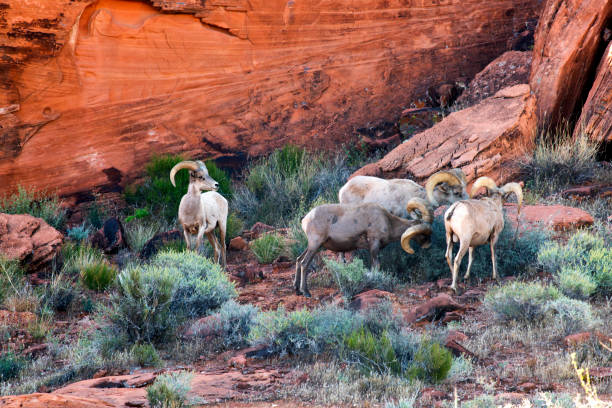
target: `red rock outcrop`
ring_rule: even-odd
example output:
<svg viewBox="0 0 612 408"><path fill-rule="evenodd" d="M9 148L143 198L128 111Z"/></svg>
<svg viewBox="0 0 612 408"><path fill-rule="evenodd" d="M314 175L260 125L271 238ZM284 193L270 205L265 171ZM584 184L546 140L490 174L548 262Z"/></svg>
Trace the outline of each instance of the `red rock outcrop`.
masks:
<svg viewBox="0 0 612 408"><path fill-rule="evenodd" d="M469 181L485 174L495 178L500 183L512 177L516 172L516 159L522 156L532 143L536 127L535 116L529 101L529 85L523 84L504 89L474 106L451 114L433 127L416 135L393 150L377 162L368 165L357 171L354 175L369 175L386 177L407 177L422 181L438 170L451 167L462 168Z"/></svg>
<svg viewBox="0 0 612 408"><path fill-rule="evenodd" d="M0 194L12 191L20 184L68 195L97 188L100 192L117 191L137 175L153 152L184 152L187 156L224 158L257 155L290 141L316 147L334 146L347 139L354 129L373 121L393 121L411 101L424 94L427 87L465 77L470 78L506 49L507 40L538 16L541 5L539 0L391 1L362 0L348 4L339 0L313 1L259 0L195 1L43 0L22 2L0 1L0 44L4 55L0 63L0 176Z"/></svg>
<svg viewBox="0 0 612 408"><path fill-rule="evenodd" d="M537 227L546 228L558 231L577 229L590 226L594 223L593 217L587 212L579 208L560 205L528 205L521 208L520 221L520 225L524 228ZM506 216L515 226L517 221L517 207L513 204L505 204L504 207Z"/></svg>
<svg viewBox="0 0 612 408"><path fill-rule="evenodd" d="M536 111L541 122L555 124L561 120L570 119L580 107L579 105L590 88L590 77L599 62L602 50L605 46L603 34L612 17L612 3L608 0L548 0L544 8L536 31L530 84L536 103Z"/></svg>
<svg viewBox="0 0 612 408"><path fill-rule="evenodd" d="M575 129L574 134L576 136L583 132L592 138L601 142L612 142L612 42L610 42L603 56L597 69L596 78L589 93L587 100L583 106L581 115Z"/></svg>
<svg viewBox="0 0 612 408"><path fill-rule="evenodd" d="M532 56L532 52L528 51L508 51L494 60L475 76L468 86L456 101L457 105L465 107L473 105L507 87L528 83L531 68Z"/></svg>
<svg viewBox="0 0 612 408"><path fill-rule="evenodd" d="M63 239L63 235L52 227L47 224L44 220L28 215L13 215L0 213L0 254L10 259L16 259L31 272L37 271L47 266L59 252Z"/></svg>
<svg viewBox="0 0 612 408"><path fill-rule="evenodd" d="M0 407L5 408L104 408L106 407L111 408L116 406L98 399L57 394L39 393L0 397Z"/></svg>

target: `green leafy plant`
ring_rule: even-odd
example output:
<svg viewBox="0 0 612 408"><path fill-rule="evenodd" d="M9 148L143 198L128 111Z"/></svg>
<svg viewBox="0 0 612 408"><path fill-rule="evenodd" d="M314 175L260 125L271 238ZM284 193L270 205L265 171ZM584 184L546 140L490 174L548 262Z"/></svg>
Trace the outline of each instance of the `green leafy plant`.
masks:
<svg viewBox="0 0 612 408"><path fill-rule="evenodd" d="M226 348L240 348L248 345L248 337L257 315L259 311L258 307L248 304L244 305L236 303L234 300L229 300L222 305L218 312L212 315L214 317L195 331L203 330L207 333L218 333L222 344Z"/></svg>
<svg viewBox="0 0 612 408"><path fill-rule="evenodd" d="M401 366L396 356L390 340L386 331L377 337L364 327L361 327L350 334L346 337L345 344L347 352L347 358L358 362L361 368L369 374L373 371L380 373L391 372L395 374L400 374L401 370Z"/></svg>
<svg viewBox="0 0 612 408"><path fill-rule="evenodd" d="M452 366L453 361L451 352L436 342L428 340L423 340L413 357L413 363L409 371L410 376L422 379L427 379L433 382L440 382L446 378Z"/></svg>
<svg viewBox="0 0 612 408"><path fill-rule="evenodd" d="M488 291L484 301L484 306L494 314L497 319L504 321L508 321L512 320L525 322L542 320L546 315L547 302L559 299L562 295L558 289L552 286L546 286L540 283L536 282L527 283L523 282L513 282Z"/></svg>
<svg viewBox="0 0 612 408"><path fill-rule="evenodd" d="M65 211L61 207L61 203L59 199L56 195L48 195L43 192L36 192L32 189L29 190L19 185L17 192L11 195L0 199L0 213L15 214L28 214L38 218L42 218L46 222L53 227L57 229L63 227L65 219Z"/></svg>
<svg viewBox="0 0 612 408"><path fill-rule="evenodd" d="M243 220L239 218L237 214L232 211L228 216L227 220L226 233L226 244L229 244L230 241L241 234L244 228L244 224Z"/></svg>
<svg viewBox="0 0 612 408"><path fill-rule="evenodd" d="M377 270L372 270L365 267L363 261L357 257L352 262L344 263L337 262L325 257L324 262L326 266L331 272L335 279L342 293L346 298L351 299L357 294L369 289L379 289L388 291L392 290L396 283L395 279L391 276L383 271Z"/></svg>
<svg viewBox="0 0 612 408"><path fill-rule="evenodd" d="M91 228L89 228L84 222L83 224L76 226L72 228L68 229L67 234L69 238L75 241L80 242L85 241L89 236L91 232Z"/></svg>
<svg viewBox="0 0 612 408"><path fill-rule="evenodd" d="M140 252L148 241L154 237L156 233L160 231L160 227L157 223L145 221L138 219L126 225L125 230L127 241L133 251Z"/></svg>
<svg viewBox="0 0 612 408"><path fill-rule="evenodd" d="M284 238L276 233L266 233L261 236L252 242L250 246L251 250L255 255L260 263L265 264L271 263L284 251Z"/></svg>
<svg viewBox="0 0 612 408"><path fill-rule="evenodd" d="M144 208L135 208L133 214L128 216L125 218L125 222L128 223L136 219L144 219L150 217L151 215L148 209Z"/></svg>
<svg viewBox="0 0 612 408"><path fill-rule="evenodd" d="M161 365L161 360L157 351L153 345L149 344L135 344L131 349L131 354L133 358L140 366L145 367L156 367Z"/></svg>
<svg viewBox="0 0 612 408"><path fill-rule="evenodd" d="M8 352L0 356L0 382L7 381L17 377L24 366L24 361L19 357L12 352Z"/></svg>
<svg viewBox="0 0 612 408"><path fill-rule="evenodd" d="M64 275L69 277L79 275L85 268L105 262L104 254L101 251L86 244L81 244L70 242L66 242L62 247L61 251L63 262L62 271Z"/></svg>
<svg viewBox="0 0 612 408"><path fill-rule="evenodd" d="M175 372L173 373L166 373L158 376L153 384L147 388L147 398L151 408L180 408L186 406L187 402L187 395L191 388L190 383L194 375L187 372Z"/></svg>
<svg viewBox="0 0 612 408"><path fill-rule="evenodd" d="M103 291L111 285L115 279L118 271L106 262L100 262L84 267L81 271L81 281L87 289L98 291Z"/></svg>

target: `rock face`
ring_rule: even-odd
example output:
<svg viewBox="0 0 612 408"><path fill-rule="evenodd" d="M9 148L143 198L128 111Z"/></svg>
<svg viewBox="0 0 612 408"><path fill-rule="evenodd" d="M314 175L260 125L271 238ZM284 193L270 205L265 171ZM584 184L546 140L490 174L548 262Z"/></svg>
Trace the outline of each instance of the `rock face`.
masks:
<svg viewBox="0 0 612 408"><path fill-rule="evenodd" d="M5 408L98 408L113 407L115 406L99 399L80 397L68 395L63 395L43 393L30 394L14 396L0 397L0 407Z"/></svg>
<svg viewBox="0 0 612 408"><path fill-rule="evenodd" d="M0 254L10 259L17 259L27 268L29 272L35 272L47 266L59 252L63 239L63 235L52 227L47 224L44 220L28 215L12 215L0 213Z"/></svg>
<svg viewBox="0 0 612 408"><path fill-rule="evenodd" d="M545 6L536 31L530 84L536 101L537 113L540 120L545 123L549 121L555 124L574 115L590 89L590 78L593 74L606 45L604 41L604 32L612 16L612 3L608 0L548 0Z"/></svg>
<svg viewBox="0 0 612 408"><path fill-rule="evenodd" d="M531 68L532 56L532 52L528 51L508 51L497 58L493 61L477 74L457 100L458 106L471 106L507 87L522 84L528 83Z"/></svg>
<svg viewBox="0 0 612 408"><path fill-rule="evenodd" d="M560 205L528 205L521 208L520 224L523 228L536 227L540 227L560 231L576 229L591 226L594 222L593 217L587 212L578 208ZM505 213L510 221L516 225L517 219L517 207L513 204L504 204Z"/></svg>
<svg viewBox="0 0 612 408"><path fill-rule="evenodd" d="M69 195L96 189L100 192L118 191L142 171L143 165L154 152L184 152L186 156L231 159L260 154L288 142L320 147L334 147L370 121L395 121L402 110L431 86L465 77L470 78L506 49L507 42L537 18L542 4L539 0L385 1L362 0L348 4L338 0L314 1L259 0L195 1L43 0L20 2L0 0L0 45L4 51L0 66L0 154L1 194L15 190L19 184Z"/></svg>
<svg viewBox="0 0 612 408"><path fill-rule="evenodd" d="M451 167L462 168L469 181L485 174L494 178L500 183L512 177L516 171L515 159L522 156L533 140L536 124L531 105L528 103L529 85L523 84L504 89L472 107L452 113L433 127L416 135L393 150L379 161L368 165L357 171L354 175L369 175L387 178L396 177L405 177L422 181L438 170Z"/></svg>
<svg viewBox="0 0 612 408"><path fill-rule="evenodd" d="M595 81L589 93L587 100L582 109L581 115L574 132L575 136L583 132L592 138L601 142L612 142L612 42L610 42L601 60L597 70Z"/></svg>

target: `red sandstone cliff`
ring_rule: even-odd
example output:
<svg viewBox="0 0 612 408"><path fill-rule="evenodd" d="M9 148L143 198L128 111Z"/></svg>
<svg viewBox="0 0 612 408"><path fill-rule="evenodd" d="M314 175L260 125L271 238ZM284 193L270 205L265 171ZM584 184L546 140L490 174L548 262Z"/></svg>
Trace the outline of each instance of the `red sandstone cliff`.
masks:
<svg viewBox="0 0 612 408"><path fill-rule="evenodd" d="M224 0L195 1L43 0L24 2L0 2L0 127L0 194L13 191L18 184L70 194L97 188L102 191L117 190L138 173L153 152L180 152L199 157L228 157L259 154L290 141L311 146L332 146L348 139L355 129L373 122L396 119L400 111L432 85L472 76L502 52L527 22L538 18L539 0L398 0L384 1L362 0L347 3L337 0Z"/></svg>

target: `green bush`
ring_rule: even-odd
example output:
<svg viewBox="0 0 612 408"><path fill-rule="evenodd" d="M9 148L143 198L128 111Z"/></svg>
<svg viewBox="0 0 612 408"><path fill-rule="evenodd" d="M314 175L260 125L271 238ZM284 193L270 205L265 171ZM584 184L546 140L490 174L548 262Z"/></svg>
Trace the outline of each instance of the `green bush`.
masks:
<svg viewBox="0 0 612 408"><path fill-rule="evenodd" d="M148 222L141 220L134 220L126 225L125 230L127 241L133 252L140 252L147 242L154 237L156 233L160 231L160 226L155 223Z"/></svg>
<svg viewBox="0 0 612 408"><path fill-rule="evenodd" d="M47 195L42 192L38 193L33 190L29 190L19 185L18 192L0 199L0 213L15 214L29 214L35 217L42 219L54 228L59 229L63 227L65 219L65 211L61 207L61 203L59 199L56 195Z"/></svg>
<svg viewBox="0 0 612 408"><path fill-rule="evenodd" d="M546 270L556 276L559 286L566 295L579 298L584 298L594 294L599 294L605 296L612 294L612 248L601 236L583 231L579 231L573 234L565 245L557 242L549 242L542 246L538 254L538 262Z"/></svg>
<svg viewBox="0 0 612 408"><path fill-rule="evenodd" d="M401 366L396 356L390 340L386 331L379 336L375 337L370 331L363 327L360 327L347 336L345 341L345 345L347 352L347 358L352 361L356 361L364 371L369 374L373 371L382 374L388 372L396 374L400 374L401 370Z"/></svg>
<svg viewBox="0 0 612 408"><path fill-rule="evenodd" d="M237 349L248 346L248 337L257 315L260 311L257 307L249 304L243 305L237 303L233 300L229 300L228 302L224 303L207 325L200 328L210 332L220 333L221 341L225 348L233 348Z"/></svg>
<svg viewBox="0 0 612 408"><path fill-rule="evenodd" d="M289 224L292 219L303 216L306 212L318 198L322 197L327 201L336 201L338 191L345 182L351 172L345 162L339 158L333 160L326 158L321 155L308 153L302 149L292 146L286 146L282 149L277 149L267 157L250 164L244 175L245 183L234 193L233 206L249 227L258 221L271 225L284 227Z"/></svg>
<svg viewBox="0 0 612 408"><path fill-rule="evenodd" d="M269 264L271 263L280 256L284 249L284 238L276 233L267 233L262 235L251 243L250 248L261 264Z"/></svg>
<svg viewBox="0 0 612 408"><path fill-rule="evenodd" d="M413 358L412 366L409 371L411 377L422 379L427 379L432 382L440 382L446 378L451 368L453 362L451 352L436 342L427 340L423 340L420 345Z"/></svg>
<svg viewBox="0 0 612 408"><path fill-rule="evenodd" d="M183 252L165 251L157 254L148 265L131 266L122 271L118 276L118 290L111 295L109 310L105 312L110 318L118 331L126 333L130 341L156 343L167 339L179 325L189 318L202 316L236 296L234 285L220 267L209 260L192 252Z"/></svg>
<svg viewBox="0 0 612 408"><path fill-rule="evenodd" d="M156 367L161 365L161 360L154 346L150 344L135 344L131 349L131 354L136 363L143 367Z"/></svg>
<svg viewBox="0 0 612 408"><path fill-rule="evenodd" d="M103 291L109 287L113 282L117 274L117 270L107 263L105 262L100 262L84 267L81 271L81 280L85 287L91 290L99 291Z"/></svg>
<svg viewBox="0 0 612 408"><path fill-rule="evenodd" d="M23 285L22 281L23 277L23 273L18 260L10 260L0 255L0 305L7 298L20 292Z"/></svg>
<svg viewBox="0 0 612 408"><path fill-rule="evenodd" d="M183 156L173 155L153 156L147 166L143 184L131 186L125 189L125 198L128 203L136 207L149 209L151 213L162 216L169 223L173 222L177 216L179 203L182 197L186 193L189 180L188 171L179 171L175 177L176 187L172 186L169 176L171 169L178 163L184 160ZM209 173L220 185L219 193L229 198L232 194L229 177L212 162L205 162Z"/></svg>
<svg viewBox="0 0 612 408"><path fill-rule="evenodd" d="M188 318L203 316L211 310L219 307L237 295L234 285L220 266L209 259L190 251L182 252L164 251L158 253L152 260L151 265L167 269L174 278L176 283L176 291L172 299L171 308L173 313Z"/></svg>
<svg viewBox="0 0 612 408"><path fill-rule="evenodd" d="M291 221L289 228L289 236L290 240L289 247L291 255L293 260L296 260L307 248L308 243L308 239L301 226L301 220L297 217Z"/></svg>
<svg viewBox="0 0 612 408"><path fill-rule="evenodd" d="M420 248L412 255L405 253L398 242L390 244L380 251L379 257L381 264L381 269L388 272L404 281L419 282L436 280L445 277L450 277L450 271L445 259L446 245L444 224L442 214L434 219L432 226L431 247L426 249ZM536 261L540 244L548 238L548 232L538 229L534 229L522 232L514 241L515 227L506 219L505 226L496 245L496 253L497 269L499 276L521 275L527 272ZM474 259L470 274L474 278L489 278L493 275L489 245L484 245L476 248L474 252ZM365 264L369 266L369 253L365 251L357 251L359 258L363 259ZM464 274L467 267L467 255L462 262L460 277ZM453 256L457 255L458 245L454 244Z"/></svg>
<svg viewBox="0 0 612 408"><path fill-rule="evenodd" d="M582 301L565 297L562 297L548 302L546 306L546 312L550 317L549 321L554 322L561 330L564 336L591 329L596 323L590 304Z"/></svg>
<svg viewBox="0 0 612 408"><path fill-rule="evenodd" d="M65 279L62 273L53 276L49 284L44 287L42 298L42 304L52 310L62 312L67 311L74 299L77 293L71 282Z"/></svg>
<svg viewBox="0 0 612 408"><path fill-rule="evenodd" d="M365 267L362 260L358 258L354 259L352 262L346 263L337 262L326 257L324 260L326 267L330 270L336 281L342 293L347 299L351 299L357 294L369 289L377 289L391 291L395 285L395 279L391 276L383 271L374 269L372 270Z"/></svg>
<svg viewBox="0 0 612 408"><path fill-rule="evenodd" d="M90 228L84 223L80 225L69 229L68 228L67 234L69 238L75 241L80 242L85 241L89 236L91 232L91 228Z"/></svg>
<svg viewBox="0 0 612 408"><path fill-rule="evenodd" d="M180 408L187 405L187 395L191 388L190 383L194 375L187 372L175 372L173 373L166 373L158 376L153 384L147 388L147 398L151 408Z"/></svg>
<svg viewBox="0 0 612 408"><path fill-rule="evenodd" d="M17 377L24 366L23 360L11 352L3 354L0 358L0 382L7 381Z"/></svg>
<svg viewBox="0 0 612 408"><path fill-rule="evenodd" d="M227 220L226 233L226 245L229 245L230 241L241 234L244 228L244 222L238 217L236 213L232 212L228 216Z"/></svg>
<svg viewBox="0 0 612 408"><path fill-rule="evenodd" d="M105 257L101 251L86 244L82 244L67 242L63 246L61 251L63 262L62 273L67 276L71 276L80 275L83 270L89 267L105 262Z"/></svg>
<svg viewBox="0 0 612 408"><path fill-rule="evenodd" d="M562 296L558 289L552 286L546 286L536 282L529 283L521 282L514 282L498 287L487 292L484 302L484 306L494 314L496 318L502 321L508 321L512 320L525 322L540 321L546 316L548 302L556 300Z"/></svg>

